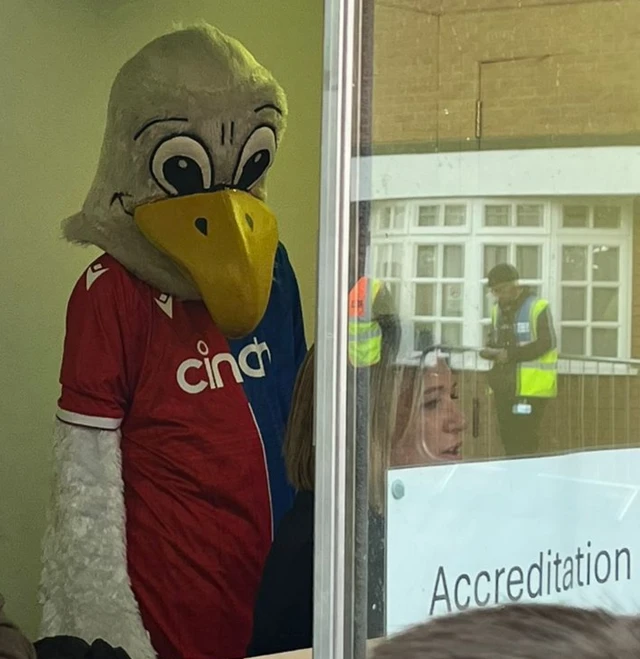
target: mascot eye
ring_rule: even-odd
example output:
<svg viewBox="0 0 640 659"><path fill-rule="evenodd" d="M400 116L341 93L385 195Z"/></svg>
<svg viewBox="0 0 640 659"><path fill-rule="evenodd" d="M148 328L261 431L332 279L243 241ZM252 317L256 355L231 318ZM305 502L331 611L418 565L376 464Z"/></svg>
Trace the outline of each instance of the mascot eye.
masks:
<svg viewBox="0 0 640 659"><path fill-rule="evenodd" d="M153 177L160 187L171 195L187 195L202 192L210 188L213 175L213 167L211 159L203 145L194 138L182 135L171 137L158 145L151 159L151 169Z"/></svg>
<svg viewBox="0 0 640 659"><path fill-rule="evenodd" d="M276 149L276 137L273 129L268 126L261 126L252 133L246 142L241 153L234 175L234 187L243 190L250 190L264 175L274 160Z"/></svg>

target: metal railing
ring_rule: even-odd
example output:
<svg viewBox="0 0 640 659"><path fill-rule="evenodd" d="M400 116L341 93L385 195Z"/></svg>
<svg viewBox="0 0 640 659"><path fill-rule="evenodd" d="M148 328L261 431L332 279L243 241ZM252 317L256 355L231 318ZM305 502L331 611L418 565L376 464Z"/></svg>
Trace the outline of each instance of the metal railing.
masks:
<svg viewBox="0 0 640 659"><path fill-rule="evenodd" d="M550 454L589 449L640 446L640 360L585 357L560 353L558 364L558 396L548 401L540 434L540 454ZM502 457L503 450L498 431L494 393L490 390L487 375L492 363L481 358L477 347L438 347L432 348L448 355L451 367L455 371L460 398L459 402L468 423L464 445L464 459L484 459Z"/></svg>

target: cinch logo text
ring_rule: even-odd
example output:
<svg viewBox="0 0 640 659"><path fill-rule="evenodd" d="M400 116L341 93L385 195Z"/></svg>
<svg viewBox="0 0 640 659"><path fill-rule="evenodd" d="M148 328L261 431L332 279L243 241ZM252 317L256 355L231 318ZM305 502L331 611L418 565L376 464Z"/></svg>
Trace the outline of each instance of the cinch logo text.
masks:
<svg viewBox="0 0 640 659"><path fill-rule="evenodd" d="M253 378L264 378L266 374L263 358L265 352L270 364L271 355L268 345L264 342L260 342L254 337L253 342L244 347L240 352L237 361L231 353L219 353L211 357L209 348L205 342L201 340L197 342L197 350L202 359L193 358L185 360L179 365L176 375L178 384L183 391L189 394L197 394L207 389L219 389L225 386L223 375L227 378L230 373L237 383L242 383L245 376Z"/></svg>

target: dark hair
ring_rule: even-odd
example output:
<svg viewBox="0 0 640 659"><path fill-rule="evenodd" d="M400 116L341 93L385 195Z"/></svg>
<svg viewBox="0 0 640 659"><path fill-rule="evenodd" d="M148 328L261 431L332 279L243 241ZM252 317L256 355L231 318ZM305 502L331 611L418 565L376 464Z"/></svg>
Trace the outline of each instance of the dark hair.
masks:
<svg viewBox="0 0 640 659"><path fill-rule="evenodd" d="M506 263L501 263L492 268L487 275L489 288L492 288L500 284L517 281L519 278L519 273L515 267Z"/></svg>
<svg viewBox="0 0 640 659"><path fill-rule="evenodd" d="M616 616L604 611L556 605L515 604L497 608L479 609L436 619L413 628L379 645L374 652L374 659L497 659L631 659L640 658L640 618Z"/></svg>

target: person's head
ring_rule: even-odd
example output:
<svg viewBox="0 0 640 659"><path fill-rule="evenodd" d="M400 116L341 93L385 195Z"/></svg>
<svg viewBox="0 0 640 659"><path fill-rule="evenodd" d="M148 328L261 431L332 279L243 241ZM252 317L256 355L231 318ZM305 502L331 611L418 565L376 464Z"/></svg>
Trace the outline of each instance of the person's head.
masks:
<svg viewBox="0 0 640 659"><path fill-rule="evenodd" d="M498 608L477 609L437 619L413 628L383 642L374 650L374 659L501 659L615 659L630 659L640 657L640 622L638 618L612 615L603 611L553 605L540 605L516 604Z"/></svg>
<svg viewBox="0 0 640 659"><path fill-rule="evenodd" d="M452 372L444 359L436 359L432 365L422 360L420 365L400 366L395 363L395 350L385 350L383 342L383 356L380 362L370 368L369 431L369 495L371 507L378 512L383 512L385 497L384 492L385 474L389 467L436 463L460 459L462 435L466 423L457 403L457 388ZM312 346L304 361L297 379L284 444L285 463L289 481L297 490L313 490L315 465L313 440L314 428L314 350Z"/></svg>
<svg viewBox="0 0 640 659"><path fill-rule="evenodd" d="M458 383L446 360L432 352L433 360L429 361L427 352L421 366L404 369L401 378L401 384L395 430L390 462L391 466L421 465L460 460L462 456L462 434L466 427L466 421L458 403Z"/></svg>
<svg viewBox="0 0 640 659"><path fill-rule="evenodd" d="M493 267L489 272L487 276L488 280L488 285L492 293L501 304L507 304L515 300L518 296L520 291L519 282L519 274L515 267L506 263L502 263Z"/></svg>

